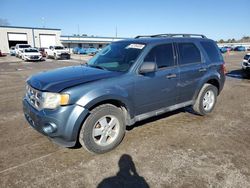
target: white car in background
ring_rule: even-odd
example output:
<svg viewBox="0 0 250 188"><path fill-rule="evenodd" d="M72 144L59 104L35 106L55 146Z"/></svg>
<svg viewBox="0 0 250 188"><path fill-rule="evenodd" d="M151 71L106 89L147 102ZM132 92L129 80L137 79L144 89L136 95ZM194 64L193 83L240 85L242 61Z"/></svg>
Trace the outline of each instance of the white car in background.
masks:
<svg viewBox="0 0 250 188"><path fill-rule="evenodd" d="M244 56L242 64L242 69L245 73L249 74L250 72L250 53L248 53Z"/></svg>
<svg viewBox="0 0 250 188"><path fill-rule="evenodd" d="M45 49L46 56L47 58L51 57L55 59L70 59L70 53L68 49L63 46L51 46L47 49Z"/></svg>
<svg viewBox="0 0 250 188"><path fill-rule="evenodd" d="M33 48L26 48L21 51L23 51L22 54L22 59L25 61L39 61L43 60L42 57L41 53L37 50L39 49Z"/></svg>
<svg viewBox="0 0 250 188"><path fill-rule="evenodd" d="M20 57L22 57L22 53L24 49L31 48L31 45L25 44L16 44L15 49L15 53L16 57L22 58Z"/></svg>

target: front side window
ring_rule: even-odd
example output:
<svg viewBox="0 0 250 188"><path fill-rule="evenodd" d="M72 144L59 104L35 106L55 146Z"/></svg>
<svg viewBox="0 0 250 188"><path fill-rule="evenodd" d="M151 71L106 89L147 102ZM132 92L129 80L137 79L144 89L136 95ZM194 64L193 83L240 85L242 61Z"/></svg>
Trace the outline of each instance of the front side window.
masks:
<svg viewBox="0 0 250 188"><path fill-rule="evenodd" d="M157 46L152 49L151 50L147 55L144 60L144 62L155 62L157 65L158 69L174 66L175 64L174 60L173 47L171 43L169 44L162 44Z"/></svg>
<svg viewBox="0 0 250 188"><path fill-rule="evenodd" d="M194 63L200 63L201 61L201 55L199 50L194 43L178 43L179 55L179 64L182 65Z"/></svg>
<svg viewBox="0 0 250 188"><path fill-rule="evenodd" d="M104 69L111 71L123 72L127 72L134 63L141 53L145 46L145 44L138 43L124 42L118 42L114 43L111 43L111 44L107 46L91 59L89 60L87 64L92 67Z"/></svg>

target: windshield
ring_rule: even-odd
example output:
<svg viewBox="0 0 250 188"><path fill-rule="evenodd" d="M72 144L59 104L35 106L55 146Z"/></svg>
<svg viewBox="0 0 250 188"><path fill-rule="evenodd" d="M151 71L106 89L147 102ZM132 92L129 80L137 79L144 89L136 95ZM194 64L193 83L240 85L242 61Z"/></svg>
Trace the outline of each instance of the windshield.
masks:
<svg viewBox="0 0 250 188"><path fill-rule="evenodd" d="M95 56L91 59L89 61L87 64L90 66L98 68L105 69L110 71L127 72L136 60L145 46L145 44L137 44L129 42L120 42L116 43L113 43L106 47L102 50Z"/></svg>
<svg viewBox="0 0 250 188"><path fill-rule="evenodd" d="M31 53L32 52L38 52L38 50L36 49L25 49L25 52Z"/></svg>
<svg viewBox="0 0 250 188"><path fill-rule="evenodd" d="M28 45L20 45L19 48L30 48L32 46Z"/></svg>
<svg viewBox="0 0 250 188"><path fill-rule="evenodd" d="M60 46L55 46L55 49L59 50L60 49L64 49L64 47Z"/></svg>

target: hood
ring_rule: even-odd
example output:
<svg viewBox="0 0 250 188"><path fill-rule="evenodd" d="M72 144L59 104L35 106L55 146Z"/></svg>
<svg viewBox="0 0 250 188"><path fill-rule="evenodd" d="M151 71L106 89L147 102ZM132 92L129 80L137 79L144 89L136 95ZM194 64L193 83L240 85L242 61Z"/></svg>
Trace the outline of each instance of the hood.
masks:
<svg viewBox="0 0 250 188"><path fill-rule="evenodd" d="M34 88L43 91L55 92L59 92L63 90L64 89L75 86L81 84L95 81L99 80L118 76L124 73L119 72L116 72L99 69L80 65L78 66L74 66L56 69L51 71L42 72L35 75L34 75L28 79L27 83L33 87Z"/></svg>

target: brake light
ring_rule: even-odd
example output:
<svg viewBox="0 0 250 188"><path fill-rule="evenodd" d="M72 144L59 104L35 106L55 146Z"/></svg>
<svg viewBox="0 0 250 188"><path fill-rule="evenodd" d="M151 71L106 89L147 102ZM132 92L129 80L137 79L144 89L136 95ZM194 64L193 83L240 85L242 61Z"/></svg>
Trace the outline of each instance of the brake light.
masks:
<svg viewBox="0 0 250 188"><path fill-rule="evenodd" d="M224 75L227 73L225 65L225 61L221 66L221 70Z"/></svg>

